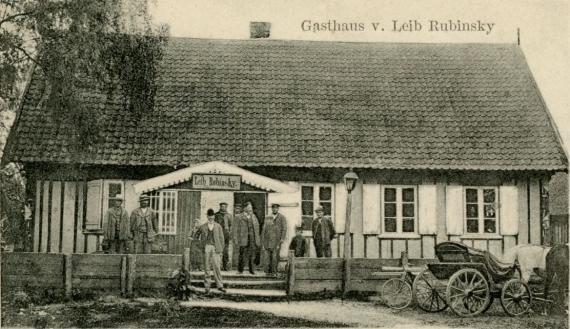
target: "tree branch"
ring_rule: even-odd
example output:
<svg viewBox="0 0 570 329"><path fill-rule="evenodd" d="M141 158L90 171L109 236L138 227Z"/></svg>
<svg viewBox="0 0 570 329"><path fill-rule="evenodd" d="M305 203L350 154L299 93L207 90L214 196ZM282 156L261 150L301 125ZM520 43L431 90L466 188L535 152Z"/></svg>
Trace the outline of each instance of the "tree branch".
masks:
<svg viewBox="0 0 570 329"><path fill-rule="evenodd" d="M26 57L36 65L41 67L41 66L37 60L23 48L17 45L13 45L15 44L11 45L16 49L23 53L25 56Z"/></svg>
<svg viewBox="0 0 570 329"><path fill-rule="evenodd" d="M7 17L1 20L0 22L0 26L2 26L2 24L12 21L17 18L22 16L26 16L31 15L35 13L34 11L27 11L29 12L24 12L15 14Z"/></svg>

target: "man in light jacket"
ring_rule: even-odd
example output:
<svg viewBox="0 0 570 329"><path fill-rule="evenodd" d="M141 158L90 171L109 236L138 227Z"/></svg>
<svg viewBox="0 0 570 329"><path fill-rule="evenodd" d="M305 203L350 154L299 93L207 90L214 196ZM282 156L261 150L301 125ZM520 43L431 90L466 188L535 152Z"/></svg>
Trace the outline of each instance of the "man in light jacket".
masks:
<svg viewBox="0 0 570 329"><path fill-rule="evenodd" d="M224 250L224 237L223 228L219 224L215 222L215 214L212 209L208 209L207 212L208 221L204 224L194 226L192 237L200 241L204 252L204 285L206 292L210 291L211 274L210 269L212 269L214 274L214 279L218 290L225 293L220 267L221 263L222 254Z"/></svg>
<svg viewBox="0 0 570 329"><path fill-rule="evenodd" d="M233 226L233 239L234 243L239 250L238 267L238 272L243 274L244 264L247 257L248 260L250 274L254 274L254 259L256 254L256 250L260 245L260 240L259 223L257 218L253 212L253 210L251 202L247 202L242 213L236 216L234 225Z"/></svg>
<svg viewBox="0 0 570 329"><path fill-rule="evenodd" d="M105 225L104 230L104 238L109 244L109 251L112 253L126 253L131 248L130 244L132 237L128 213L122 206L123 199L116 198L112 200L113 203L111 208L105 213L104 220Z"/></svg>

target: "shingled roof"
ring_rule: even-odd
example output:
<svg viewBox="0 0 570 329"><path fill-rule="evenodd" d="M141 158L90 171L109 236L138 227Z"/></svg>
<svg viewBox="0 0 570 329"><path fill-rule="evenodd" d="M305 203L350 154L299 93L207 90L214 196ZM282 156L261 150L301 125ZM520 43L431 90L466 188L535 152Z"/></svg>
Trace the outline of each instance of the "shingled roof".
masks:
<svg viewBox="0 0 570 329"><path fill-rule="evenodd" d="M185 165L218 160L245 166L342 167L396 169L521 170L566 170L567 161L546 108L519 46L500 44L412 44L356 43L266 40L219 40L171 38L160 71L159 87L154 111L137 121L125 110L120 99L105 101L105 95L94 90L86 93L84 101L88 106L103 107L101 141L76 158L70 151L69 132L64 123L56 124L46 111L36 107L41 87L40 79L34 78L25 97L16 128L10 157L15 161L123 165Z"/></svg>

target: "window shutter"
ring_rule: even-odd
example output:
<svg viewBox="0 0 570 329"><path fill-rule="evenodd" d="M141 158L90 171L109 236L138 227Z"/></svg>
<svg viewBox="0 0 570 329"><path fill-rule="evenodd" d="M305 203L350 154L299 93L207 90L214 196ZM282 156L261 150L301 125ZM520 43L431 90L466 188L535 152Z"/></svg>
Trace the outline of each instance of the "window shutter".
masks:
<svg viewBox="0 0 570 329"><path fill-rule="evenodd" d="M428 235L432 234L436 234L437 226L437 214L436 210L437 202L436 185L432 184L420 185L418 188L418 233Z"/></svg>
<svg viewBox="0 0 570 329"><path fill-rule="evenodd" d="M380 185L376 184L363 184L363 234L379 234L380 222Z"/></svg>
<svg viewBox="0 0 570 329"><path fill-rule="evenodd" d="M446 218L447 234L452 235L463 235L464 219L464 212L463 187L456 185L448 185L446 193Z"/></svg>
<svg viewBox="0 0 570 329"><path fill-rule="evenodd" d="M103 180L96 180L88 182L87 187L87 202L86 225L86 229L101 229L102 211L102 205L103 197L102 192L103 188Z"/></svg>
<svg viewBox="0 0 570 329"><path fill-rule="evenodd" d="M518 233L519 220L518 207L518 193L517 186L511 186L505 185L499 187L499 210L500 234L505 235L517 235Z"/></svg>
<svg viewBox="0 0 570 329"><path fill-rule="evenodd" d="M346 214L347 191L344 183L336 183L335 186L335 200L334 198L335 206L335 228L336 232L340 233L344 233L345 228Z"/></svg>

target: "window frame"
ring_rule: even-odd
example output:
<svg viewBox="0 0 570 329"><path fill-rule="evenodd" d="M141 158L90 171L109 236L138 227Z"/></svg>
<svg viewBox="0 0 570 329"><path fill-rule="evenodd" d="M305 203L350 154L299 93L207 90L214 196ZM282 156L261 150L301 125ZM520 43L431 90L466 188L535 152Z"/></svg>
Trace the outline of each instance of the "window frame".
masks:
<svg viewBox="0 0 570 329"><path fill-rule="evenodd" d="M499 186L463 186L463 227L464 237L500 236L500 201ZM467 222L468 218L467 213L467 189L473 189L477 190L478 228L478 232L468 232L467 227ZM484 208L485 203L484 200L484 189L491 189L495 191L495 200L493 203L495 206L495 232L485 232L485 218L491 218L489 217L485 217Z"/></svg>
<svg viewBox="0 0 570 329"><path fill-rule="evenodd" d="M304 187L313 187L313 211L312 218L315 219L314 210L317 206L321 204L320 195L319 193L315 193L322 187L327 187L331 189L331 197L330 201L331 205L331 211L330 218L333 223L335 223L335 218L334 214L335 210L335 184L331 183L306 182L299 183L301 193L300 198L300 207L299 212L300 210L301 225L303 222L303 201L310 201L308 200L303 200L303 196L302 189ZM311 229L308 229L304 232L311 232ZM328 200L324 201L328 203Z"/></svg>
<svg viewBox="0 0 570 329"><path fill-rule="evenodd" d="M151 208L157 212L158 218L158 230L157 234L164 235L177 235L178 205L177 203L178 199L178 190L172 189L163 189L165 190L160 190L149 193L151 200L150 204ZM174 208L171 210L167 210L168 213L172 215L171 219L173 222L168 226L163 224L163 220L165 220L165 213L163 209L165 205L165 195L171 195L173 201L170 205ZM168 227L172 228L168 231L165 231L163 227ZM157 208L153 207L154 204Z"/></svg>
<svg viewBox="0 0 570 329"><path fill-rule="evenodd" d="M380 238L385 237L414 238L419 237L418 228L418 207L419 203L418 196L418 185L381 185L380 192ZM406 188L412 188L414 191L414 232L403 232L403 211L402 190ZM396 232L387 232L385 228L385 188L396 188Z"/></svg>
<svg viewBox="0 0 570 329"><path fill-rule="evenodd" d="M117 198L117 196L123 200L123 208L125 204L125 184L123 180L103 180L103 192L102 190L103 196L102 213L104 214L106 211L110 209L109 201ZM109 186L112 184L117 184L121 186L121 194L117 195L113 198L109 198Z"/></svg>

